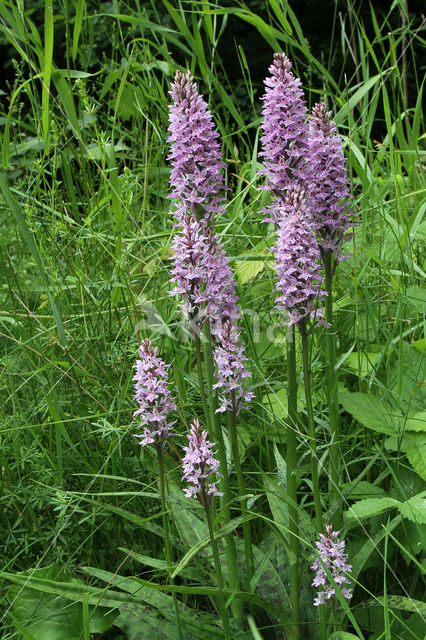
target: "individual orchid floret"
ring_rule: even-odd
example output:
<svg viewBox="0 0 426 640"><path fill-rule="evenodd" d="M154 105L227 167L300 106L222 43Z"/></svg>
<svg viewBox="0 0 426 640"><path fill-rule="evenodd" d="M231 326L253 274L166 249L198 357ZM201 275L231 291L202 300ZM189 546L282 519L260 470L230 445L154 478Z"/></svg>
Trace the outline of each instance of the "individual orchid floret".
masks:
<svg viewBox="0 0 426 640"><path fill-rule="evenodd" d="M219 468L219 461L214 457L215 453L213 450L214 444L208 441L207 437L208 435L207 431L201 431L198 419L194 419L188 437L188 446L183 448L185 452L182 462L184 472L181 480L186 480L190 485L183 490L187 498L196 497L203 506L208 506L211 502L213 496L222 496L223 494L218 491L217 486L219 479L214 482L208 482L208 479L215 475L222 477L218 470Z"/></svg>
<svg viewBox="0 0 426 640"><path fill-rule="evenodd" d="M322 278L320 274L320 251L312 223L312 217L308 201L303 190L297 184L289 188L279 211L279 225L277 231L277 244L274 251L276 260L274 265L278 275L278 281L276 289L279 293L276 299L277 308L285 309L288 313L287 324L300 326L311 319L323 324L323 311L318 302L326 293L320 289Z"/></svg>
<svg viewBox="0 0 426 640"><path fill-rule="evenodd" d="M316 574L311 586L323 588L317 592L317 597L314 601L314 606L318 606L326 603L335 595L335 590L328 577L326 572L325 567L333 577L334 581L339 587L343 584L352 584L345 574L352 570L352 565L347 564L347 554L344 553L345 549L345 542L338 539L339 531L333 531L332 526L327 524L326 529L326 535L320 534L320 542L315 543L318 550L318 556L315 560L311 568ZM342 594L348 600L352 598L352 590L345 588L340 589Z"/></svg>
<svg viewBox="0 0 426 640"><path fill-rule="evenodd" d="M214 350L214 359L216 364L217 374L217 381L212 388L219 389L221 394L220 399L221 405L215 412L222 412L229 410L237 416L245 401L250 401L255 395L251 392L247 392L243 386L245 378L251 377L251 373L247 370L244 363L247 359L244 353L244 344L239 341L240 334L238 328L233 326L231 321L227 320L223 324L221 332L216 335L216 346Z"/></svg>
<svg viewBox="0 0 426 640"><path fill-rule="evenodd" d="M171 149L168 159L172 160L170 183L171 188L170 197L179 200L175 214L178 218L183 212L192 213L199 219L210 223L215 214L223 212L223 202L225 189L222 171L224 164L221 159L220 146L218 140L219 136L207 104L198 92L198 88L189 71L184 73L178 69L170 93L174 102L169 107L169 125Z"/></svg>
<svg viewBox="0 0 426 640"><path fill-rule="evenodd" d="M153 348L149 339L145 339L140 346L133 379L135 383L135 393L134 397L139 405L138 409L134 412L134 416L138 416L140 420L140 425L143 429L143 434L134 436L139 439L141 445L154 444L164 446L165 439L173 433L172 428L173 422L168 421L168 414L176 410L176 406L172 401L168 385L168 375L164 361L158 355L158 347Z"/></svg>
<svg viewBox="0 0 426 640"><path fill-rule="evenodd" d="M263 98L264 105L262 112L263 116L261 141L263 150L259 154L264 160L264 168L258 174L266 176L266 182L262 189L271 191L273 201L264 211L265 215L265 221L276 223L280 201L289 185L297 182L301 184L305 182L307 178L309 167L306 161L308 149L307 136L308 132L307 117L308 111L303 96L300 79L294 76L291 70L292 64L284 53L275 53L273 63L269 68L271 75L264 80L266 88Z"/></svg>
<svg viewBox="0 0 426 640"><path fill-rule="evenodd" d="M350 220L347 202L350 192L346 167L346 160L342 149L341 138L337 132L335 123L331 119L331 112L327 112L325 103L317 103L313 108L311 117L309 121L309 156L314 178L310 190L315 223L322 252L332 250L338 262L346 256L341 256L340 249L343 241L350 239L350 235L343 236L349 227L353 226Z"/></svg>

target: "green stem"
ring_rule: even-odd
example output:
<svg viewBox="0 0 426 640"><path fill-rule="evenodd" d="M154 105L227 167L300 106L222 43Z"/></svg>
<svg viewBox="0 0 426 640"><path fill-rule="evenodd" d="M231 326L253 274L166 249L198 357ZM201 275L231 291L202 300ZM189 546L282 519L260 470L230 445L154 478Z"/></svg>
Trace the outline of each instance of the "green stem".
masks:
<svg viewBox="0 0 426 640"><path fill-rule="evenodd" d="M240 460L237 434L236 417L236 408L235 393L231 391L232 411L230 414L230 425L232 446L234 461L241 504L241 513L243 517L247 515L247 498L242 497L246 495L245 483ZM243 528L243 535L245 554L247 591L250 591L250 586L254 573L254 560L252 543L251 538L251 529L249 521L244 521L242 526Z"/></svg>
<svg viewBox="0 0 426 640"><path fill-rule="evenodd" d="M214 437L213 436L212 432L211 419L211 413L209 409L205 392L203 376L202 366L201 343L199 335L196 335L195 338L196 356L197 368L197 373L199 386L205 417L207 429L210 438Z"/></svg>
<svg viewBox="0 0 426 640"><path fill-rule="evenodd" d="M287 454L286 458L287 466L286 472L287 492L289 499L289 515L290 547L292 554L290 561L290 596L292 608L292 619L294 624L293 639L298 640L299 636L299 526L297 503L297 480L296 476L297 454L297 384L295 338L294 324L287 328L286 346L287 350L287 381L288 403L288 419L289 427L287 431Z"/></svg>
<svg viewBox="0 0 426 640"><path fill-rule="evenodd" d="M223 579L220 560L217 543L214 537L214 532L212 523L210 510L206 502L206 496L203 497L204 502L212 548L219 593L219 602L223 624L224 634L224 639L231 639L232 635L229 621L228 612L226 608L223 593Z"/></svg>
<svg viewBox="0 0 426 640"><path fill-rule="evenodd" d="M158 443L156 447L158 456L159 468L160 490L164 538L165 544L165 550L167 569L170 575L171 572L172 560L172 552L169 534L169 525L167 513L165 494L165 471L163 453L162 444ZM178 640L182 640L182 635L180 618L178 606L177 594L173 592L172 594L174 607L176 624L177 630ZM173 584L171 577L170 578L170 583Z"/></svg>
<svg viewBox="0 0 426 640"><path fill-rule="evenodd" d="M308 338L305 325L301 324L299 328L302 342L302 356L306 406L308 421L308 433L311 452L311 471L315 512L316 528L318 533L321 533L323 529L322 522L322 513L319 484L317 450L314 418L312 402L310 378L309 356L308 347Z"/></svg>
<svg viewBox="0 0 426 640"><path fill-rule="evenodd" d="M203 346L203 351L206 364L207 389L208 403L210 413L212 433L211 439L217 442L218 448L218 454L222 478L220 484L220 490L224 494L223 498L220 502L220 510L221 520L224 525L228 524L231 520L231 508L232 496L230 486L225 443L219 417L216 412L217 406L217 397L213 388L213 379L214 371L212 341L209 324L206 322L204 329L205 340ZM223 537L223 542L225 549L229 583L231 590L236 592L240 590L240 585L238 576L237 555L234 537L231 533ZM243 601L239 599L233 599L231 607L234 615L238 620L243 620Z"/></svg>
<svg viewBox="0 0 426 640"><path fill-rule="evenodd" d="M331 523L336 531L341 528L341 513L339 493L339 489L340 483L339 478L340 474L339 469L339 421L337 387L337 376L335 368L336 362L336 347L333 320L332 282L333 270L333 252L329 249L324 255L325 284L327 293L326 302L326 321L330 326L327 330L327 389L331 440L330 453L329 491L330 499Z"/></svg>
<svg viewBox="0 0 426 640"><path fill-rule="evenodd" d="M310 378L309 356L308 345L308 338L306 330L306 325L302 324L299 328L302 342L302 354L306 407L308 419L308 431L311 453L311 471L315 512L315 518L317 533L323 532L322 517L322 512L320 494L318 471L318 463L316 441L315 426L312 402ZM326 640L327 636L326 615L324 607L319 606L319 632L321 640Z"/></svg>

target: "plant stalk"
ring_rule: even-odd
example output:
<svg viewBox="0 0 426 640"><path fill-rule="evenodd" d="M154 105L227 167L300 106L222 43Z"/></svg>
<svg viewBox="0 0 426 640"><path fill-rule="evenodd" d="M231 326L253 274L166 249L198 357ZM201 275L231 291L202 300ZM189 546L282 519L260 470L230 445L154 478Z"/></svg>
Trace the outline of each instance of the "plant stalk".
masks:
<svg viewBox="0 0 426 640"><path fill-rule="evenodd" d="M308 344L308 338L305 324L301 324L299 328L302 342L302 356L306 406L308 422L308 433L311 452L311 471L315 512L315 519L317 532L321 533L323 529L322 520L322 511L320 495L317 452L315 426L311 392Z"/></svg>
<svg viewBox="0 0 426 640"><path fill-rule="evenodd" d="M213 360L212 339L208 322L206 321L204 329L204 333L205 339L203 345L203 351L206 364L207 390L208 405L210 414L212 435L211 433L211 440L216 442L218 446L218 454L222 478L220 484L220 489L224 494L223 498L220 502L220 514L222 522L225 525L231 521L231 508L232 496L230 486L226 450L222 429L219 417L216 412L217 406L217 398L213 386L213 381L214 367ZM228 574L229 583L231 590L236 592L240 590L240 586L238 574L237 555L234 537L231 533L223 537ZM233 599L231 606L233 614L239 620L243 620L243 601L239 599Z"/></svg>
<svg viewBox="0 0 426 640"><path fill-rule="evenodd" d="M203 497L212 548L219 593L219 602L223 624L224 634L225 640L230 640L232 636L227 609L226 608L223 593L223 578L221 568L220 558L216 541L214 537L214 532L211 517L211 513L206 501L206 496Z"/></svg>
<svg viewBox="0 0 426 640"><path fill-rule="evenodd" d="M244 479L240 460L237 433L236 418L236 408L235 393L231 391L232 411L230 414L230 425L233 456L237 478L238 490L241 503L241 513L243 517L247 515L247 503L246 492ZM246 579L247 589L250 593L250 586L254 573L254 558L251 537L251 529L249 521L244 521L242 526L243 528L243 536L245 553L246 573Z"/></svg>
<svg viewBox="0 0 426 640"><path fill-rule="evenodd" d="M325 285L327 293L326 302L326 321L330 325L327 331L327 390L331 440L330 451L329 489L331 520L334 530L339 530L341 527L341 521L339 489L340 484L339 457L339 421L337 387L337 376L335 368L336 362L336 351L335 334L333 324L333 311L332 288L333 266L333 252L329 249L324 255Z"/></svg>
<svg viewBox="0 0 426 640"><path fill-rule="evenodd" d="M299 524L297 504L297 480L296 476L297 454L297 383L295 337L294 324L287 328L286 344L287 354L287 377L288 411L287 447L286 463L287 467L286 471L287 491L289 499L289 515L290 547L292 554L290 561L290 596L292 608L292 619L294 624L293 639L298 640L299 636L299 550Z"/></svg>
<svg viewBox="0 0 426 640"><path fill-rule="evenodd" d="M156 447L158 456L161 504L165 549L167 568L169 575L170 583L174 584L170 576L172 563L172 552L169 535L169 524L167 515L167 511L165 495L165 470L163 454L162 444L158 443ZM176 625L177 629L178 640L182 640L182 634L177 595L174 591L172 595L175 614Z"/></svg>

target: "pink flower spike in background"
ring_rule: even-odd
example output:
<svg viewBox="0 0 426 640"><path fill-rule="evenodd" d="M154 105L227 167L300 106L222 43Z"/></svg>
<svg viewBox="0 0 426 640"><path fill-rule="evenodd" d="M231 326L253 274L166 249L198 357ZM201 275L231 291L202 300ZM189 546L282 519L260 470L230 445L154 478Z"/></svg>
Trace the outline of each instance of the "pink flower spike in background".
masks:
<svg viewBox="0 0 426 640"><path fill-rule="evenodd" d="M338 538L339 531L333 531L332 526L327 524L326 529L326 535L320 533L320 542L315 543L318 550L319 558L316 558L311 568L316 574L311 585L317 588L321 586L323 590L318 590L317 597L314 601L314 606L318 606L326 603L335 595L335 591L327 576L324 566L329 570L335 582L339 587L343 584L351 584L350 580L344 575L352 570L352 565L347 564L347 554L344 553L345 549L345 541L340 541ZM346 588L342 588L341 593L348 600L352 598L352 591Z"/></svg>
<svg viewBox="0 0 426 640"><path fill-rule="evenodd" d="M171 191L168 197L178 199L179 203L174 213L178 219L185 213L196 215L198 220L205 220L209 225L215 214L223 212L223 204L225 187L222 172L224 164L221 159L220 146L218 140L219 135L207 104L199 93L198 88L189 71L184 72L177 70L170 92L173 101L169 108L169 126L171 149L168 159L172 161L170 180Z"/></svg>
<svg viewBox="0 0 426 640"><path fill-rule="evenodd" d="M184 473L181 479L187 481L190 485L183 490L187 498L194 497L198 499L203 506L208 506L213 496L222 496L223 494L218 491L216 486L219 480L209 483L206 480L211 476L215 475L222 477L218 470L219 466L219 462L214 456L215 452L211 451L215 445L207 440L207 431L200 431L200 424L198 419L194 419L188 437L188 447L183 447L185 455L182 461L183 469Z"/></svg>
<svg viewBox="0 0 426 640"><path fill-rule="evenodd" d="M309 156L314 177L310 189L310 194L316 230L319 236L319 241L322 251L332 250L338 262L348 256L341 256L340 250L343 240L350 240L351 234L343 235L353 225L350 220L347 202L350 194L345 157L343 153L341 138L337 132L335 123L331 119L331 112L327 112L325 103L317 103L313 108L311 117L309 121Z"/></svg>
<svg viewBox="0 0 426 640"><path fill-rule="evenodd" d="M168 381L168 376L165 363L158 355L158 347L153 348L149 339L145 339L141 343L135 367L135 374L133 378L135 382L135 399L140 407L134 412L134 416L139 416L140 422L139 426L143 428L143 435L138 433L135 437L141 439L140 443L143 447L148 444L160 444L164 447L164 442L167 437L176 433L172 429L173 422L169 422L167 414L176 410L176 405L172 402L170 392L167 385Z"/></svg>

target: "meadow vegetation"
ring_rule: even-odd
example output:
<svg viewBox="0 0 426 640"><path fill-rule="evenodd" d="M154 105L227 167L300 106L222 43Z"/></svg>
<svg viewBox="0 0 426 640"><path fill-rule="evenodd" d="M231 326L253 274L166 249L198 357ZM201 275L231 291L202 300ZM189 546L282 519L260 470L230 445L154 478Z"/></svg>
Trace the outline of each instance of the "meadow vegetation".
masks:
<svg viewBox="0 0 426 640"><path fill-rule="evenodd" d="M7 56L0 98L0 174L1 270L0 341L3 420L0 435L2 509L0 513L0 637L37 640L142 639L241 639L422 640L425 631L426 415L425 276L426 200L424 115L424 19L398 0L384 13L367 4L368 26L347 3L329 3L335 10L328 51L313 50L289 2L275 0L258 3L173 0L130 2L0 0L0 45ZM295 332L295 386L289 389L288 333L283 312L275 309L274 228L262 220L271 193L260 189L263 80L277 51L285 51L301 81L309 110L323 99L338 128L348 168L353 229L333 279L333 333L338 431L330 431L328 328L320 325L311 331L305 365L302 334ZM169 91L177 70L190 71L213 116L225 164L226 208L214 223L235 278L241 316L239 323L251 378L244 385L254 396L229 423L226 411L215 415L209 353L193 339L170 284L175 229L170 197ZM167 365L176 431L159 459L157 445L139 446L133 376L138 347L147 337ZM182 492L182 446L195 417L211 435L220 427L229 476L229 514L216 496L210 513ZM314 606L313 565L320 533L331 523L346 543L352 599L337 594L331 605ZM234 25L256 38L258 57L232 36ZM294 497L288 485L288 452L294 448ZM228 554L230 541L237 553L235 581ZM334 455L338 455L338 483L330 482ZM312 482L312 459L318 474L318 492ZM220 554L223 586L214 563ZM318 505L324 529L318 530ZM159 482L160 461L166 483Z"/></svg>

